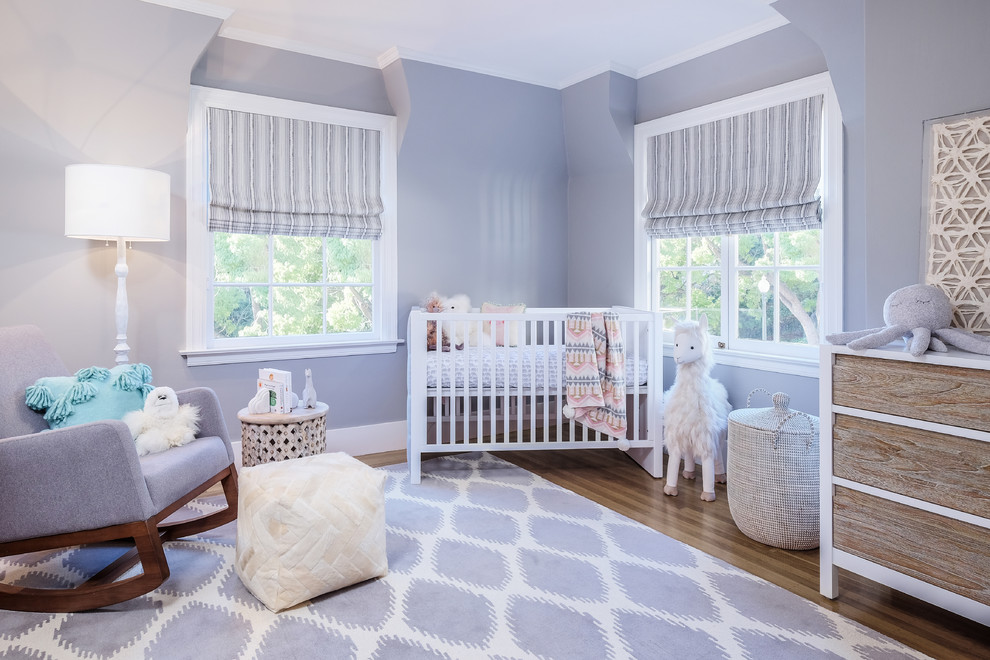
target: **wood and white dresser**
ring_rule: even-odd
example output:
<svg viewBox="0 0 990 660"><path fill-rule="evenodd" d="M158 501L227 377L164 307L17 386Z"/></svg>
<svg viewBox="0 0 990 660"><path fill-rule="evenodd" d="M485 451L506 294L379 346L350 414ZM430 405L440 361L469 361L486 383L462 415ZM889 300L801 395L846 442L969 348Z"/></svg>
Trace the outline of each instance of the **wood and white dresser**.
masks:
<svg viewBox="0 0 990 660"><path fill-rule="evenodd" d="M879 349L854 352L843 346L822 345L820 380L821 461L821 536L820 591L828 598L838 597L838 566L990 626L990 357L955 351L944 354L929 352L915 359L899 343Z"/></svg>

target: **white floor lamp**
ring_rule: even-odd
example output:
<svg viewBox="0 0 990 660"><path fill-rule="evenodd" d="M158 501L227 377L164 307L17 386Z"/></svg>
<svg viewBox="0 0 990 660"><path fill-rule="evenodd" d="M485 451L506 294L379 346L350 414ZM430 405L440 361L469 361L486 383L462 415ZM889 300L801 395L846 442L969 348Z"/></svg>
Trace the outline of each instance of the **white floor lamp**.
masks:
<svg viewBox="0 0 990 660"><path fill-rule="evenodd" d="M170 176L162 172L132 167L91 164L66 166L65 209L65 236L98 240L115 240L117 245L117 262L115 270L118 280L115 310L117 335L114 350L117 364L127 364L129 348L126 339L128 312L125 280L128 270L125 259L126 241L169 241L170 221Z"/></svg>

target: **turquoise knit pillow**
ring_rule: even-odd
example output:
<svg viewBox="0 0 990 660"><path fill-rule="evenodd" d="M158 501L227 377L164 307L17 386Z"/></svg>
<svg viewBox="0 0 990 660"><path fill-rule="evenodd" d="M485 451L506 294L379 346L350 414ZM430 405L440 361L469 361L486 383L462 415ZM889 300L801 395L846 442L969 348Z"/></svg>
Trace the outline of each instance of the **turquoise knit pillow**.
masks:
<svg viewBox="0 0 990 660"><path fill-rule="evenodd" d="M94 421L110 419L121 419L126 413L143 408L146 396L153 388L151 381L152 371L146 364L134 364L118 365L110 369L92 367L79 370L74 376L42 377L26 389L26 405L32 409L43 413L50 430Z"/></svg>

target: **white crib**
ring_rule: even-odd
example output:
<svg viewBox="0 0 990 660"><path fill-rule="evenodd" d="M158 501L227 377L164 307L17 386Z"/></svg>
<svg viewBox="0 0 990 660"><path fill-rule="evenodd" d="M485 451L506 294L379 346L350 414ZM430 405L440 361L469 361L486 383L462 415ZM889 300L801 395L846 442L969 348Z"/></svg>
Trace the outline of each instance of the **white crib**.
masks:
<svg viewBox="0 0 990 660"><path fill-rule="evenodd" d="M569 420L564 414L564 327L568 311L606 311L539 308L513 314L427 313L414 307L409 316L407 339L408 349L407 453L411 483L420 483L422 454L475 451L526 450L618 447L618 440ZM626 364L626 410L628 425L629 455L655 477L662 477L662 329L659 314L623 307L613 307L621 322ZM473 334L478 340L464 342L463 349L438 350L436 345L427 346L428 324L437 323L435 337ZM488 340L499 321L505 334L518 336L518 345L497 345Z"/></svg>

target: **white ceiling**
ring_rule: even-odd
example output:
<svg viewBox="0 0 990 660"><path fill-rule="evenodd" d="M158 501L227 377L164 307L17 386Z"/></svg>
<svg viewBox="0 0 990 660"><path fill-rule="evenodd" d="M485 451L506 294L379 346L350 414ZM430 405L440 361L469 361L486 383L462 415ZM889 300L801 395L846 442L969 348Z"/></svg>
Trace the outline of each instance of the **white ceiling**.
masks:
<svg viewBox="0 0 990 660"><path fill-rule="evenodd" d="M770 5L773 0L254 0L144 0L150 2L222 18L221 36L377 68L382 68L398 58L418 60L561 89L609 69L636 79L787 23Z"/></svg>

